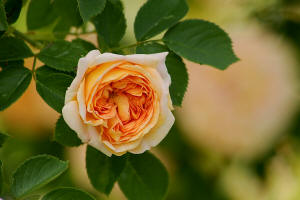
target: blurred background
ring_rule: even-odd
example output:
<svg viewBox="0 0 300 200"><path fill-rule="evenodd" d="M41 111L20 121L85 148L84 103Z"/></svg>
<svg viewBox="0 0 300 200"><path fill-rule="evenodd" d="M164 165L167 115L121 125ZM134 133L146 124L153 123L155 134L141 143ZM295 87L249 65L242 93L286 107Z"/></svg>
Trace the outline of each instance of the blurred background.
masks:
<svg viewBox="0 0 300 200"><path fill-rule="evenodd" d="M178 200L188 199L203 200L300 200L300 89L299 85L300 67L300 0L188 0L190 8L187 18L199 18L214 22L226 30L232 39L235 52L241 60L223 71L185 61L189 74L189 86L181 108L175 108L176 123L164 141L153 151L164 163L170 174L170 185L167 199ZM92 189L85 171L85 145L78 148L64 148L51 140L58 114L44 103L35 90L35 84L33 80L28 90L16 103L0 114L0 131L13 135L0 151L0 157L3 161L6 179L24 159L36 154L46 153L70 160L70 171L47 187L51 187L59 185L80 187L96 195L101 199L120 200L125 199L116 184L110 197L103 196ZM136 13L145 0L123 0L128 27L123 43L134 43L133 24ZM24 8L21 16L14 26L26 32L25 13ZM96 44L96 35L82 36ZM32 66L33 60L29 59L25 62L28 67Z"/></svg>

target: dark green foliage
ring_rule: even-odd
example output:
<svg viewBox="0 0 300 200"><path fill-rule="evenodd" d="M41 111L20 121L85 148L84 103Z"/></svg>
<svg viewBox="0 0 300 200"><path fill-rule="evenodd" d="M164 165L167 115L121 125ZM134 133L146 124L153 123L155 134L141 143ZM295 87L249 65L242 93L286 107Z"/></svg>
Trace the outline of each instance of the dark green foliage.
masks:
<svg viewBox="0 0 300 200"><path fill-rule="evenodd" d="M136 17L134 24L134 28L136 39L139 41L146 40L158 34L176 24L179 20L185 16L188 10L188 7L185 0L174 0L170 1L154 0L148 0L140 9Z"/></svg>
<svg viewBox="0 0 300 200"><path fill-rule="evenodd" d="M95 200L94 198L87 193L83 191L73 188L61 188L54 190L45 195L42 199L43 200Z"/></svg>
<svg viewBox="0 0 300 200"><path fill-rule="evenodd" d="M61 115L56 124L55 131L55 140L59 143L66 146L78 146L82 144L81 140L78 137L76 133L71 129L68 126L65 122L62 116Z"/></svg>
<svg viewBox="0 0 300 200"><path fill-rule="evenodd" d="M45 26L49 25L54 22L57 17L56 13L54 12L53 1L49 0L31 0L28 8L27 17L27 26L29 30L32 30L44 27Z"/></svg>
<svg viewBox="0 0 300 200"><path fill-rule="evenodd" d="M163 38L166 45L173 51L177 54L185 58L197 63L210 65L219 69L225 69L231 64L239 60L238 59L233 52L232 47L231 40L225 32L215 24L202 20L186 20L179 23L167 31Z"/></svg>
<svg viewBox="0 0 300 200"><path fill-rule="evenodd" d="M5 9L6 13L7 21L9 24L12 24L17 21L18 18L20 14L23 3L23 1L21 0L6 0L5 5Z"/></svg>
<svg viewBox="0 0 300 200"><path fill-rule="evenodd" d="M0 73L0 110L3 110L9 106L17 100L25 91L29 85L32 77L31 72L31 71L26 68L22 66L9 66L11 67L4 68Z"/></svg>
<svg viewBox="0 0 300 200"><path fill-rule="evenodd" d="M171 77L171 84L169 89L173 105L180 106L181 106L183 99L185 93L187 88L188 82L188 74L185 65L180 57L174 53L169 50L166 46L156 43L150 43L152 44L141 45L137 47L136 52L139 53L151 54L152 53L166 52L170 51L166 59L166 66Z"/></svg>
<svg viewBox="0 0 300 200"><path fill-rule="evenodd" d="M107 0L106 5L103 11L98 15L92 19L93 24L94 24L97 31L98 36L100 39L100 48L102 48L101 42L104 42L110 47L116 46L122 38L124 36L126 28L126 22L121 5L121 2L118 0L113 1L111 0Z"/></svg>
<svg viewBox="0 0 300 200"><path fill-rule="evenodd" d="M105 6L106 2L106 0L88 0L90 1L82 0L78 0L79 7L80 13L84 21L86 22L92 18L93 17L101 13L103 10Z"/></svg>
<svg viewBox="0 0 300 200"><path fill-rule="evenodd" d="M6 14L3 2L3 0L0 0L0 31L5 31L7 29L8 25L7 21Z"/></svg>
<svg viewBox="0 0 300 200"><path fill-rule="evenodd" d="M168 187L168 175L167 171L163 165L155 156L148 152L136 155L132 154L128 157L125 168L121 174L119 180L119 185L121 189L125 195L129 200L160 200L165 198Z"/></svg>
<svg viewBox="0 0 300 200"><path fill-rule="evenodd" d="M77 66L78 62L79 59L84 56L88 51L80 45L62 40L54 42L47 47L42 50L41 51L38 55L38 58L44 63L48 66L58 70L65 71L74 71Z"/></svg>
<svg viewBox="0 0 300 200"><path fill-rule="evenodd" d="M0 39L0 61L5 61L18 60L29 57L33 56L33 53L25 43L23 40L12 37L4 37Z"/></svg>
<svg viewBox="0 0 300 200"><path fill-rule="evenodd" d="M70 85L73 79L73 77L69 75L50 68L46 66L44 66L37 69L36 74L36 88L39 94L49 106L50 106L58 112L61 113L62 109L64 105L64 101L65 93L67 89Z"/></svg>
<svg viewBox="0 0 300 200"><path fill-rule="evenodd" d="M109 195L114 185L123 169L125 165L126 159L123 155L123 157L119 157L115 156L109 157L104 154L101 152L90 146L88 146L86 154L86 167L89 178L91 183L94 187L95 189L108 195Z"/></svg>
<svg viewBox="0 0 300 200"><path fill-rule="evenodd" d="M33 157L25 161L16 171L13 176L13 181L11 190L14 196L18 198L23 196L36 189L48 183L56 178L64 172L68 167L68 162L62 161L52 156L48 155L38 155L40 156Z"/></svg>

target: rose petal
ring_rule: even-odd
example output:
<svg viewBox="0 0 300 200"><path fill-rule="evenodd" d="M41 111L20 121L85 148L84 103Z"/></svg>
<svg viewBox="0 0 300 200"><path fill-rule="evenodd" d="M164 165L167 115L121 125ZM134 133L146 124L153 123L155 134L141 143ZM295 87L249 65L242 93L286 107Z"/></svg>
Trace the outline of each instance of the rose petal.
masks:
<svg viewBox="0 0 300 200"><path fill-rule="evenodd" d="M78 107L78 105L76 101L73 101L69 102L63 107L62 112L63 117L65 121L71 129L75 131L82 142L86 143L87 142L90 140L90 134L89 136L88 126L84 124L80 117Z"/></svg>
<svg viewBox="0 0 300 200"><path fill-rule="evenodd" d="M77 74L75 78L72 82L69 88L67 89L65 97L65 104L73 100L77 93L77 91L82 80L85 74L86 70L90 67L90 63L92 63L99 55L100 57L100 51L98 50L92 50L84 57L79 59L77 70Z"/></svg>
<svg viewBox="0 0 300 200"><path fill-rule="evenodd" d="M110 157L111 157L112 153L102 142L101 139L101 133L99 133L95 127L89 126L89 131L91 139L89 139L91 140L87 143L91 146L97 149L106 155Z"/></svg>

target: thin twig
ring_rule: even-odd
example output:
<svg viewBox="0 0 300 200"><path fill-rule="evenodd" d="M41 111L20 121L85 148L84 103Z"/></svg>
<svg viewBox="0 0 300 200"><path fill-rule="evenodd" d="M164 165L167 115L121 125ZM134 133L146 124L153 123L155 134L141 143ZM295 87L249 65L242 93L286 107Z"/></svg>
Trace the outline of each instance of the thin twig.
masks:
<svg viewBox="0 0 300 200"><path fill-rule="evenodd" d="M132 48L137 46L143 44L154 42L161 42L162 40L163 39L158 39L156 40L149 40L138 42L137 43L125 46L113 48L109 49L112 51L123 50L123 49Z"/></svg>
<svg viewBox="0 0 300 200"><path fill-rule="evenodd" d="M32 75L34 80L36 81L36 62L37 58L35 55L34 57L32 69Z"/></svg>
<svg viewBox="0 0 300 200"><path fill-rule="evenodd" d="M32 40L32 39L25 34L13 28L12 27L13 33L15 36L20 38L24 40L33 46L39 49L42 49L43 47L43 45L37 41Z"/></svg>

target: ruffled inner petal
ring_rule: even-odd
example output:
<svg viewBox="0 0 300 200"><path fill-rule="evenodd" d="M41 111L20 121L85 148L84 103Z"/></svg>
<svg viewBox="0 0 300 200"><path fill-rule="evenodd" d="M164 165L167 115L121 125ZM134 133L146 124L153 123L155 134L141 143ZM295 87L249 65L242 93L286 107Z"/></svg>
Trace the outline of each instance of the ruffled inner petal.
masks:
<svg viewBox="0 0 300 200"><path fill-rule="evenodd" d="M150 131L150 130L157 122L159 114L159 90L156 90L150 77L151 77L147 71L143 71L143 67L135 64L123 61L125 62L111 63L106 63L95 67L87 73L85 80L85 90L86 120L98 122L104 122L100 125L102 129L100 137L104 144L114 151L119 152L124 149L136 147L140 142L142 137ZM104 71L108 69L109 69L103 76ZM109 67L114 64L113 68Z"/></svg>

